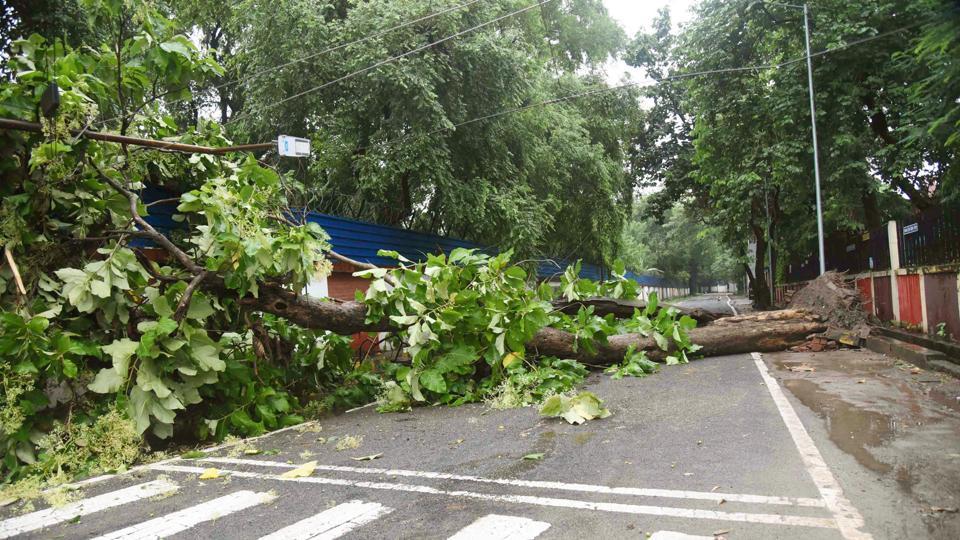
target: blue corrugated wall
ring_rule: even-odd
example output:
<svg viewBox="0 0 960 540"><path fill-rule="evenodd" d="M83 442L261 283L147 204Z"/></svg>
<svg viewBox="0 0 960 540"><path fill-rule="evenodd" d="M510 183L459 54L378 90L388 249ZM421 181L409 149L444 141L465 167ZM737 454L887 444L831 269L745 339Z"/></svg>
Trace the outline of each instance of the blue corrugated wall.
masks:
<svg viewBox="0 0 960 540"><path fill-rule="evenodd" d="M476 243L458 239L403 229L308 211L300 215L322 227L330 237L330 243L334 251L354 260L380 266L392 266L397 263L394 259L378 256L377 252L382 249L396 251L410 260L417 261L424 260L429 253L448 253L457 248L472 248L487 252L493 252ZM159 231L165 233L186 229L184 224L173 219L177 205L173 203L163 203L150 206L147 221ZM537 267L538 278L546 279L560 275L572 261L558 259L543 261ZM668 287L677 285L664 278L638 275L629 271L627 276L642 285L650 287ZM141 191L141 199L147 203L176 196L159 187L149 186ZM582 263L580 277L599 281L610 276L598 265ZM129 244L135 247L145 247L150 245L149 241L134 239Z"/></svg>

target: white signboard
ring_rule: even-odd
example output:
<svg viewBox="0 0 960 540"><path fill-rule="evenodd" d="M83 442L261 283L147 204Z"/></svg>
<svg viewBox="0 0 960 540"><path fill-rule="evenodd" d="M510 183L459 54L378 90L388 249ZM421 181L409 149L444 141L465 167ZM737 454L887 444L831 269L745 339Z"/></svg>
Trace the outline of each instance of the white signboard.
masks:
<svg viewBox="0 0 960 540"><path fill-rule="evenodd" d="M278 137L278 152L280 156L299 157L306 157L310 155L310 140L290 136L282 135Z"/></svg>

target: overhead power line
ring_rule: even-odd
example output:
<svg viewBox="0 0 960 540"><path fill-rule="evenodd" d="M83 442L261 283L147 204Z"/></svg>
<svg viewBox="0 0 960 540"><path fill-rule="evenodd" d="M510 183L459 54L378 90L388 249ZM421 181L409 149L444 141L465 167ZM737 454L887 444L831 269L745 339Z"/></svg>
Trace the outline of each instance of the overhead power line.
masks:
<svg viewBox="0 0 960 540"><path fill-rule="evenodd" d="M246 79L257 79L265 75L345 48L379 38L398 30L433 19L451 12L464 9L481 1L482 0L471 0L464 3L408 21L404 22L358 39L332 46L322 50L300 57L278 65L261 69L243 77L231 80L212 87L212 90L220 90L237 84ZM136 112L123 115L118 115L99 122L101 127L112 121L133 116ZM165 94L173 94L190 88L189 84L167 92ZM173 101L175 102L184 101L183 99Z"/></svg>
<svg viewBox="0 0 960 540"><path fill-rule="evenodd" d="M398 55L393 56L361 69L349 73L345 75L317 86L312 87L267 105L258 112L276 107L314 92L319 91L362 74L369 72L387 64L391 63L475 31L503 20L526 12L551 2L555 0L541 0L541 1L521 9L506 14L455 33L427 44L415 48ZM231 123L244 116L243 111L235 117L225 123Z"/></svg>
<svg viewBox="0 0 960 540"><path fill-rule="evenodd" d="M807 61L807 55L777 63L763 64L739 67L723 68L683 73L656 79L649 78L639 81L633 81L616 86L599 88L511 108L473 118L445 127L422 133L409 134L394 140L374 144L364 148L391 146L413 138L429 136L479 122L493 119L538 107L552 105L585 97L617 91L632 87L649 86L665 82L703 76L776 69ZM125 136L123 141L102 137L109 134L90 133L84 130L75 134L76 136L149 147L161 150L179 151L191 153L198 152L217 154L273 146L274 142L223 148L192 147L178 142L150 140L143 144L143 140ZM810 54L810 58L823 56L906 31L926 23L923 21L826 49ZM0 129L10 129L26 131L37 131L37 126L31 123L8 119L0 119Z"/></svg>
<svg viewBox="0 0 960 540"><path fill-rule="evenodd" d="M391 146L414 138L430 136L475 123L493 119L539 107L551 105L599 94L617 91L629 88L652 86L661 83L703 76L745 72L754 72L769 69L778 69L806 61L808 57L804 56L777 63L715 69L683 73L655 79L651 78L630 82L615 86L600 88L532 103L495 112L423 133L412 133L391 141L373 144L360 150L383 146ZM907 26L826 49L810 54L809 58L814 58L843 50L865 43L903 32L926 23L919 22Z"/></svg>

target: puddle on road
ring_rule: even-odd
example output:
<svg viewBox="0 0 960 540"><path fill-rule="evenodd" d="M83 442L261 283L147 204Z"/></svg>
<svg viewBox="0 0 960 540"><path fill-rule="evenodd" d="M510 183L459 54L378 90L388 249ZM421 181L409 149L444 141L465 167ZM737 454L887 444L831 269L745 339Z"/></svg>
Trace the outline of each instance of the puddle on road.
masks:
<svg viewBox="0 0 960 540"><path fill-rule="evenodd" d="M855 406L840 399L836 396L825 391L817 384L805 379L786 379L781 382L807 407L814 411L826 420L830 439L842 450L851 455L863 466L879 473L889 473L892 469L891 465L878 460L868 449L882 444L896 434L897 420L890 416Z"/></svg>

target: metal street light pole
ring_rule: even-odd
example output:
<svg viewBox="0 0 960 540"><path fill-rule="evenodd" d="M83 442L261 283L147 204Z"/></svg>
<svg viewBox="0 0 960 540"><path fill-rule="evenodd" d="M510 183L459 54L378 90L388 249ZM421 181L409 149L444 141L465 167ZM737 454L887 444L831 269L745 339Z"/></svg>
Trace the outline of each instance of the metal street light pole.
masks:
<svg viewBox="0 0 960 540"><path fill-rule="evenodd" d="M775 2L765 2L769 4L795 8L803 10L805 37L806 56L808 72L808 88L811 118L816 200L816 212L817 220L820 276L825 273L825 252L823 218L818 148L818 143L816 121L816 110L815 106L812 61L810 41L809 18L808 4L798 5Z"/></svg>
<svg viewBox="0 0 960 540"><path fill-rule="evenodd" d="M807 4L803 4L806 52L808 72L808 83L811 118L815 181L817 216L820 275L825 274L825 257L824 234L819 163L815 105L814 92L812 62L810 43L809 21Z"/></svg>

